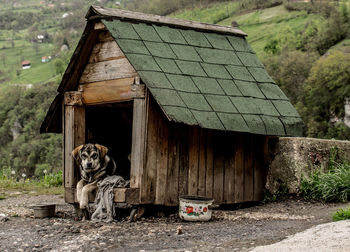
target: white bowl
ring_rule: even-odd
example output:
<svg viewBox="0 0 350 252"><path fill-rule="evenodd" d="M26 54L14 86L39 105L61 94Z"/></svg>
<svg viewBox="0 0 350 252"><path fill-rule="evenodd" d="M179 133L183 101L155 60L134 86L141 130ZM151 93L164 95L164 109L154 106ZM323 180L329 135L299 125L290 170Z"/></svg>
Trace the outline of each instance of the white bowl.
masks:
<svg viewBox="0 0 350 252"><path fill-rule="evenodd" d="M179 199L179 216L182 220L189 221L206 221L210 220L212 215L212 211L210 207L212 204L214 200L211 198L207 198L199 196L180 196Z"/></svg>

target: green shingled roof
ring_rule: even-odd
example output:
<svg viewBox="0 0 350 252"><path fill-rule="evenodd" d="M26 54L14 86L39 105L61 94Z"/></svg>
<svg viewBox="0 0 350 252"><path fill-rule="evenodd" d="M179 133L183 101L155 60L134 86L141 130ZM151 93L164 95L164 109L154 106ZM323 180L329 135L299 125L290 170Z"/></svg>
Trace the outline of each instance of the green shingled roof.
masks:
<svg viewBox="0 0 350 252"><path fill-rule="evenodd" d="M204 128L254 133L255 134L285 136L302 136L302 121L299 115L288 99L267 73L262 64L247 42L245 38L234 34L227 34L183 28L177 28L166 25L147 23L133 23L126 21L116 20L108 21L103 19L103 22L127 58L134 67L162 109L171 120L191 125L198 125Z"/></svg>

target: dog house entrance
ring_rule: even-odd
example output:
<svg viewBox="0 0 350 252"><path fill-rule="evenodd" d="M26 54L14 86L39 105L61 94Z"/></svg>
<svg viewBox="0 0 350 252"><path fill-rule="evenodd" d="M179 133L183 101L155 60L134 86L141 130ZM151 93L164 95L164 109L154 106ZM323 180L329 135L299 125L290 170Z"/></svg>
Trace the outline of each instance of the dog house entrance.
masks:
<svg viewBox="0 0 350 252"><path fill-rule="evenodd" d="M88 143L97 143L106 146L108 149L108 155L116 161L117 167L117 175L121 176L125 179L130 179L130 163L129 156L131 152L132 132L133 104L132 102L120 102L122 103L107 104L95 106L90 106L86 107L86 138Z"/></svg>

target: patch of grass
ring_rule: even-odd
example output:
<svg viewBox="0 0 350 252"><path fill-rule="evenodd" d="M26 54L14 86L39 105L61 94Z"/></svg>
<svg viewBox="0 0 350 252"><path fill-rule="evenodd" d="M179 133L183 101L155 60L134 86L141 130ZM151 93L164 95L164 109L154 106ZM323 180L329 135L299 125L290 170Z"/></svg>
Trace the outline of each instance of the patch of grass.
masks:
<svg viewBox="0 0 350 252"><path fill-rule="evenodd" d="M215 24L230 17L231 16L236 12L239 10L239 2L226 2L222 3L218 3L203 7L197 7L178 12L170 16L173 16L180 19L190 20L202 22Z"/></svg>
<svg viewBox="0 0 350 252"><path fill-rule="evenodd" d="M22 179L18 181L10 176L5 176L3 173L0 177L0 190L5 192L5 195L9 191L18 191L22 193L29 193L33 195L49 194L54 195L62 195L64 190L63 185L62 187L63 180L61 171L56 173L46 174L38 179L32 178L34 179Z"/></svg>
<svg viewBox="0 0 350 252"><path fill-rule="evenodd" d="M239 30L240 29L248 34L247 39L248 41L255 51L260 59L263 59L270 56L263 50L269 40L282 40L282 41L295 39L295 34L303 30L306 24L310 22L320 23L324 21L321 16L316 14L308 14L304 11L295 11L289 12L282 6L274 7L252 12L234 15L218 23L221 25L230 25L233 20L239 23Z"/></svg>
<svg viewBox="0 0 350 252"><path fill-rule="evenodd" d="M350 219L350 207L346 209L339 209L337 212L333 213L332 217L333 221L337 221Z"/></svg>
<svg viewBox="0 0 350 252"><path fill-rule="evenodd" d="M263 204L274 202L275 202L280 199L282 199L287 196L288 196L288 188L286 184L282 184L274 194L273 194L266 190L264 193L264 197L262 201Z"/></svg>
<svg viewBox="0 0 350 252"><path fill-rule="evenodd" d="M240 29L248 34L247 39L248 41L255 51L260 59L262 59L271 56L264 51L267 42L274 39L284 41L290 39L295 40L296 34L304 29L306 24L311 21L317 24L324 22L324 18L316 14L309 14L305 11L287 11L283 5L257 10L246 12L240 12L239 7L239 2L232 2L228 3L219 3L211 5L207 7L198 7L177 12L172 15L177 18L178 18L222 25L231 26L232 21L236 21L240 25L239 28Z"/></svg>
<svg viewBox="0 0 350 252"><path fill-rule="evenodd" d="M311 174L310 178L302 178L300 187L301 195L304 199L309 200L328 202L345 202L350 200L350 168L349 164L338 164L334 165L332 169L325 173L318 171Z"/></svg>

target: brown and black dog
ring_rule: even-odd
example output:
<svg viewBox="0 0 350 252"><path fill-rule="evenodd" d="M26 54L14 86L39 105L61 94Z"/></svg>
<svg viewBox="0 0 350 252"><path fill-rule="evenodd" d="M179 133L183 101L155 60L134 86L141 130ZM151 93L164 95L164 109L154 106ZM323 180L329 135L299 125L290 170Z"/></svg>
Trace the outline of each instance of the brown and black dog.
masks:
<svg viewBox="0 0 350 252"><path fill-rule="evenodd" d="M93 191L97 189L97 182L103 179L107 176L114 175L116 171L116 164L112 158L107 155L108 149L107 147L97 144L85 144L77 147L72 151L72 155L79 165L80 169L81 179L77 184L77 199L79 203L79 207L82 209L86 209L88 206L88 194Z"/></svg>

